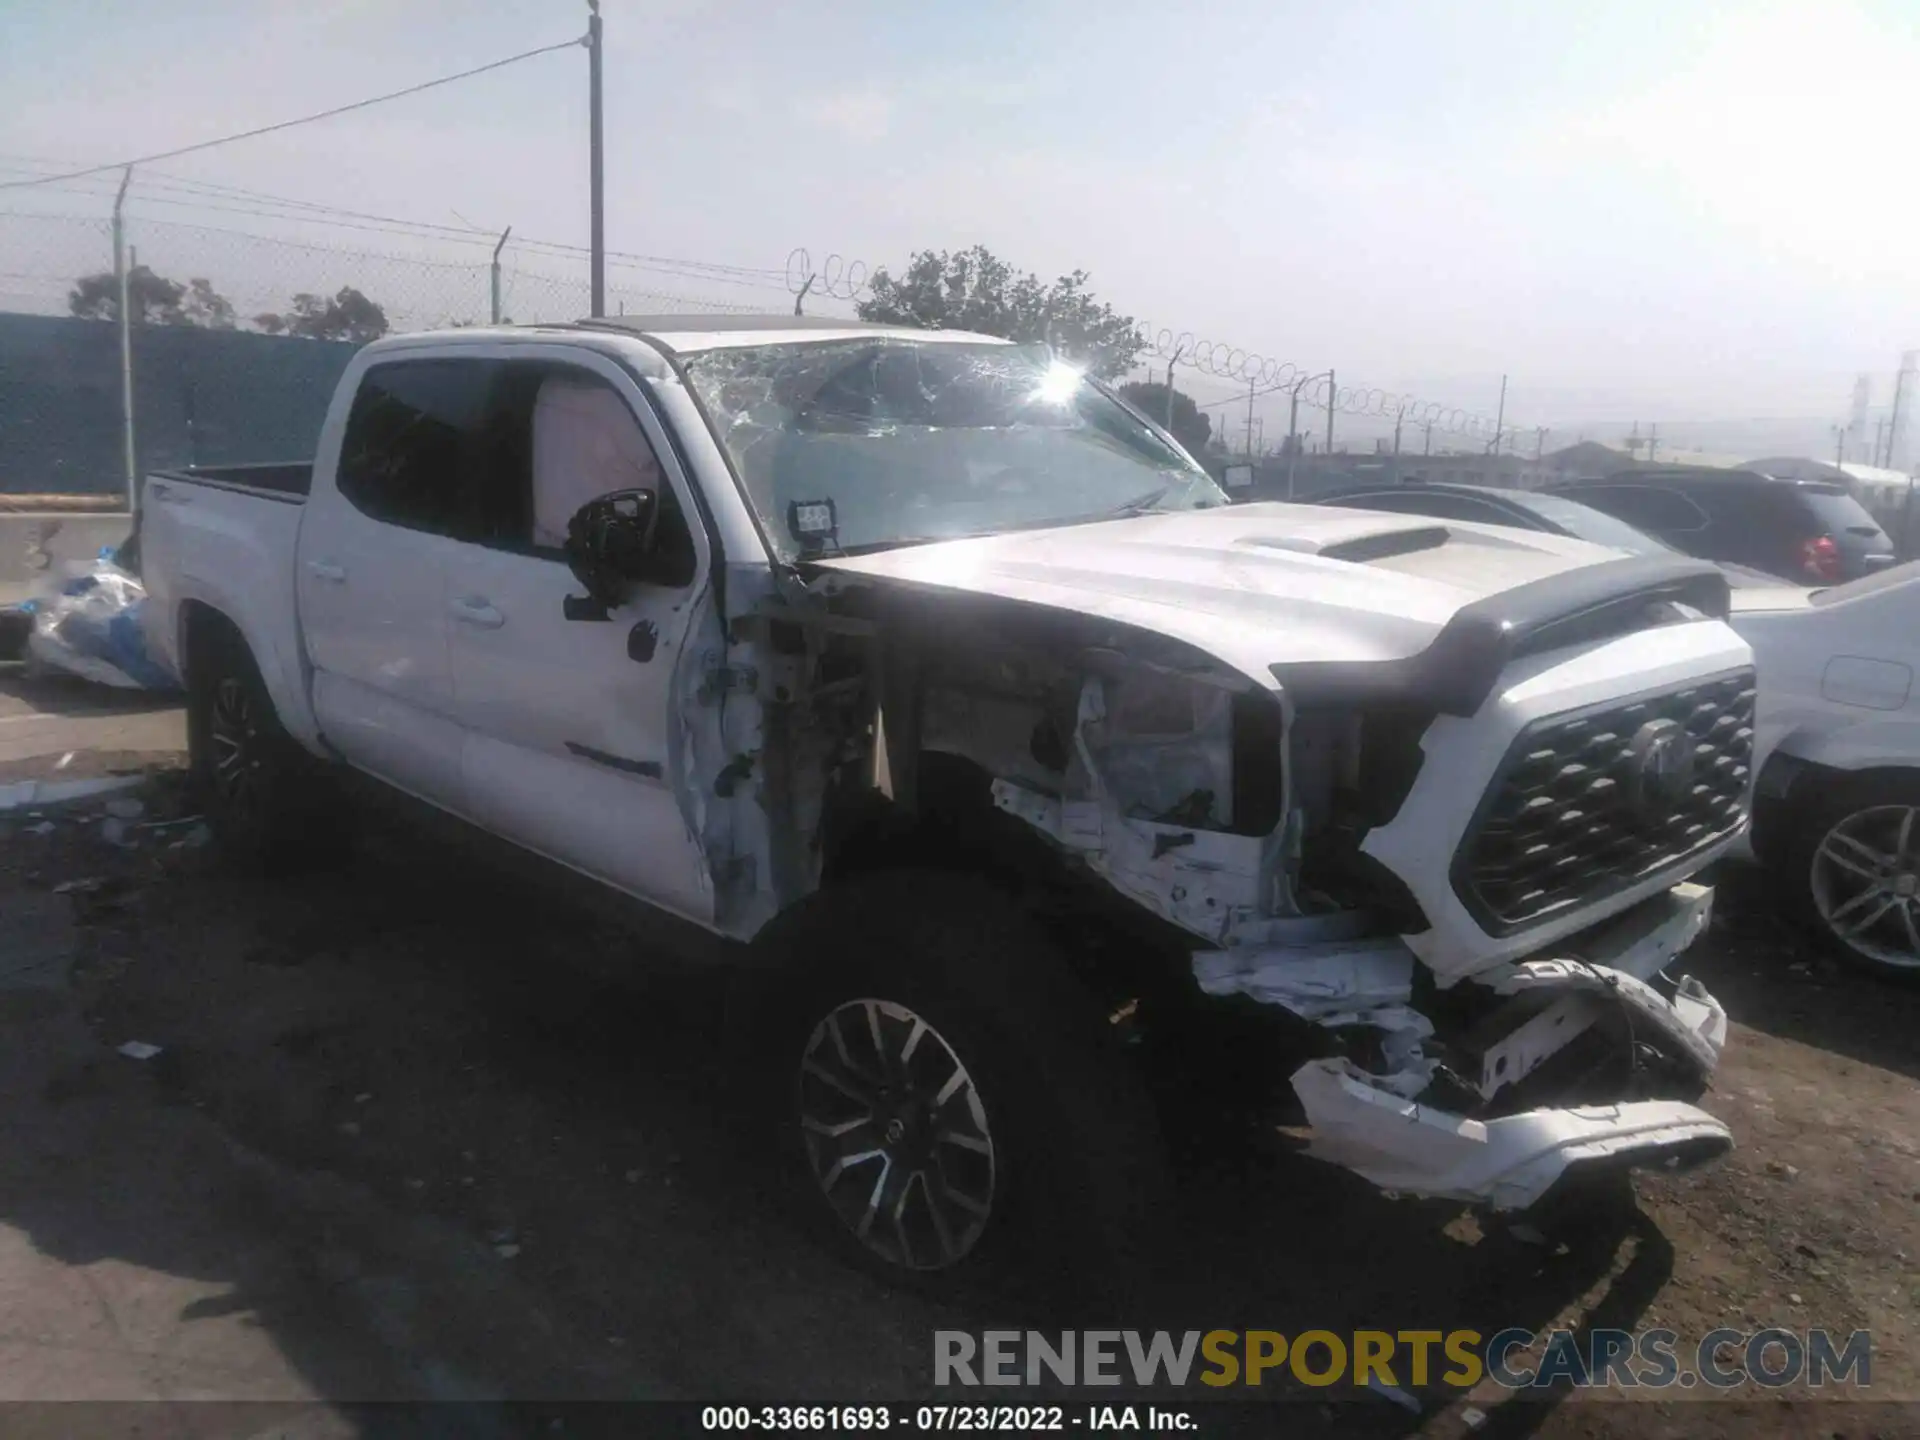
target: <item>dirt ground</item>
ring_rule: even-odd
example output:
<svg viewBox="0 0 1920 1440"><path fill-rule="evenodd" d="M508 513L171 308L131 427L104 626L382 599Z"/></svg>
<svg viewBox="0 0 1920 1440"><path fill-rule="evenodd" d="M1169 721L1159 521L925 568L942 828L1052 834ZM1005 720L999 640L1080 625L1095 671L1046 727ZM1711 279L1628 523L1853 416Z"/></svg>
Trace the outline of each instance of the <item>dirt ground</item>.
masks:
<svg viewBox="0 0 1920 1440"><path fill-rule="evenodd" d="M232 1286L226 1304L269 1332L323 1395L370 1373L329 1359L302 1297L354 1287L372 1302L369 1343L420 1358L382 1393L433 1394L434 1373L485 1377L481 1392L542 1401L648 1396L734 1402L921 1398L930 1392L933 1331L1041 1324L990 1302L949 1309L853 1273L800 1237L737 1142L720 1071L720 988L713 975L652 963L635 937L585 920L505 877L374 822L336 865L294 880L248 881L223 868L192 823L140 828L187 815L176 769L150 779L129 845L107 843L100 803L0 820L0 910L71 917L74 1001L92 1046L61 1053L32 1098L70 1133L55 1169L0 1174L0 1219L56 1253L114 1254ZM1726 882L1714 928L1690 960L1737 1022L1707 1106L1733 1126L1739 1149L1716 1169L1639 1181L1640 1211L1625 1234L1563 1249L1466 1218L1458 1207L1383 1198L1352 1177L1283 1153L1191 1164L1182 1175L1183 1236L1159 1290L1114 1326L1171 1330L1667 1326L1687 1341L1717 1327L1872 1330L1874 1400L1919 1402L1920 994L1837 972L1782 930L1752 876ZM1806 1390L1560 1397L1543 1404L1425 1389L1420 1416L1372 1396L1334 1407L1320 1393L1269 1388L1290 1433L1819 1436L1920 1433L1920 1409L1817 1400ZM201 1163L190 1153L104 1151L72 1137L141 1105L189 1121L202 1144L277 1180L217 1199L258 1225L308 1226L314 1258L301 1284L225 1272L219 1256L170 1254L126 1209L148 1174ZM32 1020L0 1007L0 1051ZM162 1047L144 1062L114 1052L128 1040Z"/></svg>

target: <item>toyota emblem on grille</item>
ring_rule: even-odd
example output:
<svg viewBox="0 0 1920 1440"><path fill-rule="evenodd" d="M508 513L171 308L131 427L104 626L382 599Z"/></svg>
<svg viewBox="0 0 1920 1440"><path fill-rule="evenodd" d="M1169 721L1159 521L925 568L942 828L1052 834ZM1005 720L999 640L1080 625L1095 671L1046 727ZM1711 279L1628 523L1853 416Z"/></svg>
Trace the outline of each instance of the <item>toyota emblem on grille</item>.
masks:
<svg viewBox="0 0 1920 1440"><path fill-rule="evenodd" d="M1694 779L1694 747L1691 736L1679 722L1669 719L1655 719L1640 726L1631 743L1630 802L1636 817L1646 823L1669 815L1691 792Z"/></svg>

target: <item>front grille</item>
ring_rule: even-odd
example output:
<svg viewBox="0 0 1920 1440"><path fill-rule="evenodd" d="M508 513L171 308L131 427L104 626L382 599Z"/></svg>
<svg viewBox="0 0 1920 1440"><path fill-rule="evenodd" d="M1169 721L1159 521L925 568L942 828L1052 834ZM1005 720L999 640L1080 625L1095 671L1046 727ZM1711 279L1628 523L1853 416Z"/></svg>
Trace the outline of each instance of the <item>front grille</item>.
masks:
<svg viewBox="0 0 1920 1440"><path fill-rule="evenodd" d="M1456 855L1452 875L1457 895L1489 934L1503 935L1583 904L1594 902L1674 867L1737 830L1746 812L1751 760L1755 675L1747 669L1687 688L1542 719L1523 731L1509 752ZM1672 768L1681 749L1692 751L1691 782Z"/></svg>

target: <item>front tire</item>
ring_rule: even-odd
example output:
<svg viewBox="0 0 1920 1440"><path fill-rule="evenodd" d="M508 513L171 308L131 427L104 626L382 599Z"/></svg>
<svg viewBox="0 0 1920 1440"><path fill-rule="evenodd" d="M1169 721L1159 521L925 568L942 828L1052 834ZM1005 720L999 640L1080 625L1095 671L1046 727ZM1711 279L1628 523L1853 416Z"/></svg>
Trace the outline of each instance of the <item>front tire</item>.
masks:
<svg viewBox="0 0 1920 1440"><path fill-rule="evenodd" d="M1830 952L1861 971L1908 983L1920 983L1920 771L1883 771L1843 777L1818 787L1810 801L1784 818L1790 830L1779 846L1779 870L1803 922Z"/></svg>
<svg viewBox="0 0 1920 1440"><path fill-rule="evenodd" d="M1113 1047L1099 1006L1066 970L1062 958L1017 908L981 882L931 871L890 871L863 876L814 896L775 923L760 941L773 968L758 990L748 1046L759 1080L757 1109L804 1221L848 1259L893 1283L937 1291L1017 1277L1043 1284L1132 1286L1147 1269L1166 1182L1159 1136L1140 1080Z"/></svg>

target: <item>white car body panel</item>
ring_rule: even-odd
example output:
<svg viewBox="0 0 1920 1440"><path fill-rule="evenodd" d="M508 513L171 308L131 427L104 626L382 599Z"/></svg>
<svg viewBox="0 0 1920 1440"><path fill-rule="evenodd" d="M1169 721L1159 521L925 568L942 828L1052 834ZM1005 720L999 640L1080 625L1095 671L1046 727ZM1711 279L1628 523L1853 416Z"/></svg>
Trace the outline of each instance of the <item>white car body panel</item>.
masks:
<svg viewBox="0 0 1920 1440"><path fill-rule="evenodd" d="M144 484L144 507L150 516L142 531L142 567L148 598L142 612L146 641L174 674L182 674L185 606L202 603L231 617L249 643L265 685L288 731L309 747L318 744L300 641L293 558L304 507L155 477Z"/></svg>
<svg viewBox="0 0 1920 1440"><path fill-rule="evenodd" d="M835 573L891 578L931 589L994 595L1112 619L1187 642L1271 690L1279 687L1269 668L1274 663L1389 661L1418 654L1465 604L1521 584L1619 557L1616 552L1558 536L1360 511L1273 502L945 541L819 562ZM1321 551L1364 540L1445 531L1451 542L1364 564L1324 556Z"/></svg>
<svg viewBox="0 0 1920 1440"><path fill-rule="evenodd" d="M518 553L475 544L455 544L447 562L451 670L465 792L463 814L484 828L689 920L710 925L714 919L714 890L698 837L689 830L673 781L684 769L675 722L677 688L700 663L687 644L707 603L711 556L704 527L689 526L696 554L695 577L683 590L641 585L604 623L566 620L562 601L581 589L561 555ZM671 448L633 379L609 360L561 347L521 346L514 353L590 372L613 387L635 417L684 515L698 513Z"/></svg>
<svg viewBox="0 0 1920 1440"><path fill-rule="evenodd" d="M1736 591L1731 623L1754 650L1760 677L1756 723L1754 770L1765 778L1769 761L1780 755L1846 772L1886 768L1920 768L1920 649L1920 563L1911 563L1826 592L1798 589Z"/></svg>

